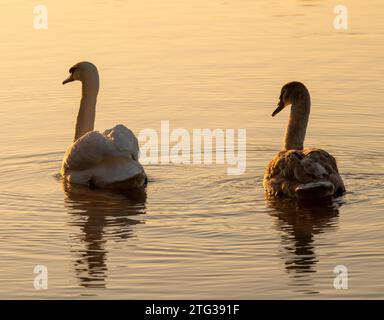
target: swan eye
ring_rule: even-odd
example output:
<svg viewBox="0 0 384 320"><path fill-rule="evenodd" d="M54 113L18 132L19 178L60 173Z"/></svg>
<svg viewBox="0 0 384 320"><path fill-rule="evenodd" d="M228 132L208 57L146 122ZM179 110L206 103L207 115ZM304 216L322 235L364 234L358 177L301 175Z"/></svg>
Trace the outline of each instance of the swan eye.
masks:
<svg viewBox="0 0 384 320"><path fill-rule="evenodd" d="M72 67L69 69L69 73L72 74L76 71L77 67Z"/></svg>
<svg viewBox="0 0 384 320"><path fill-rule="evenodd" d="M281 94L279 98L282 102L284 97L285 97L286 91L287 90L282 90Z"/></svg>

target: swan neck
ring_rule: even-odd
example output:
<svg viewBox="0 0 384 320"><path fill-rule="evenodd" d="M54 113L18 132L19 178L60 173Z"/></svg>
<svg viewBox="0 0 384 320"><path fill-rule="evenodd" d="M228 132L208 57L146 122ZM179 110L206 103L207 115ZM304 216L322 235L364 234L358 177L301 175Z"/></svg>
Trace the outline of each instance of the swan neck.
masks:
<svg viewBox="0 0 384 320"><path fill-rule="evenodd" d="M304 146L304 142L309 118L310 110L310 105L311 105L309 93L307 92L299 97L297 100L292 103L289 122L286 132L285 139L285 150L303 150Z"/></svg>
<svg viewBox="0 0 384 320"><path fill-rule="evenodd" d="M82 96L76 124L75 136L74 141L78 139L88 132L93 131L94 127L96 108L97 97L99 86L99 81L98 76L90 81L83 81L82 90Z"/></svg>

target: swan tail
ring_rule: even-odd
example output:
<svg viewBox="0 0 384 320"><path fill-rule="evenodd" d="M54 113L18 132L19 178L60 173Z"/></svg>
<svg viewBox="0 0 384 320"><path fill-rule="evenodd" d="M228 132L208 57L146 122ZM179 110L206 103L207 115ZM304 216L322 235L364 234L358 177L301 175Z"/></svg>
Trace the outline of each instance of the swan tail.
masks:
<svg viewBox="0 0 384 320"><path fill-rule="evenodd" d="M316 199L334 196L335 188L332 182L326 181L315 181L317 182L312 182L304 184L301 184L296 187L295 192L297 196L297 198L302 199Z"/></svg>

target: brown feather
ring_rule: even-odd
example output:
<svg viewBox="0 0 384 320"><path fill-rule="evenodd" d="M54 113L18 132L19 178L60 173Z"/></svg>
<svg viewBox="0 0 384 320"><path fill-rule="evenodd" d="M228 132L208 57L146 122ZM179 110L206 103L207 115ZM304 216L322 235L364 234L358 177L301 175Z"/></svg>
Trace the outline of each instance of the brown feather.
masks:
<svg viewBox="0 0 384 320"><path fill-rule="evenodd" d="M342 180L339 174L335 158L325 151L321 149L305 149L303 150L289 150L279 152L270 162L265 172L263 184L268 195L279 196L286 196L295 198L299 197L297 190L298 186L310 183L324 183L329 182L333 184L334 195L339 195L346 191Z"/></svg>

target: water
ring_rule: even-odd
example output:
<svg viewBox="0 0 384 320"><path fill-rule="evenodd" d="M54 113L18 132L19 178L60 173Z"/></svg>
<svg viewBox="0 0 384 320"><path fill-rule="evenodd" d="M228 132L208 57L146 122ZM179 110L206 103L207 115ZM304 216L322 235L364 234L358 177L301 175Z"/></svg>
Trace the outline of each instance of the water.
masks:
<svg viewBox="0 0 384 320"><path fill-rule="evenodd" d="M245 298L383 298L384 286L383 188L384 176L382 74L384 41L383 4L380 0L344 1L349 10L349 30L340 32L333 28L333 1L248 1L244 0L150 1L68 1L61 3L51 0L43 1L49 11L49 29L37 31L32 28L32 4L28 1L5 1L0 11L2 58L0 62L0 216L1 298ZM172 128L247 128L247 171L241 176L227 176L226 165L146 165L150 181L145 191L125 195L63 186L57 176L65 149L72 139L80 94L79 82L61 86L70 66L81 60L90 60L98 66L101 78L101 89L98 102L96 128L102 130L122 122L136 133L145 128L160 130L160 120L169 120ZM336 157L348 191L341 199L321 206L304 206L288 201L266 200L261 186L264 168L281 146L288 115L287 111L272 119L270 115L274 108L282 85L291 80L302 80L310 89L313 104L306 145L326 149ZM47 266L49 274L48 290L35 290L33 286L33 267L41 264ZM348 268L349 290L335 290L333 268L341 264Z"/></svg>

